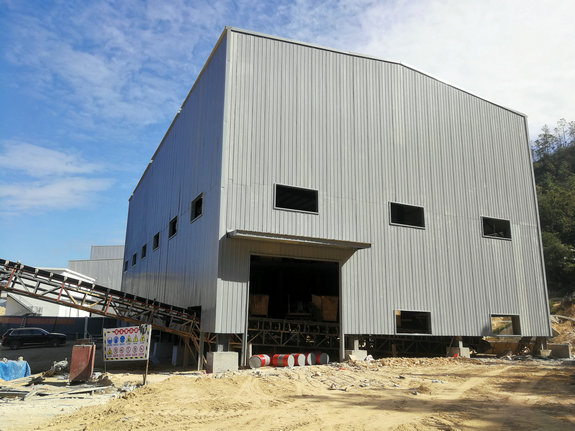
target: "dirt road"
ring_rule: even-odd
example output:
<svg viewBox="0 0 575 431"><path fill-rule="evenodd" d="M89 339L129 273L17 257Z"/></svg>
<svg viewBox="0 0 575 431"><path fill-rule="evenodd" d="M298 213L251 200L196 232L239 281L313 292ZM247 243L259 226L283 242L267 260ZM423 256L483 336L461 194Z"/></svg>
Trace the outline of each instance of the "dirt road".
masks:
<svg viewBox="0 0 575 431"><path fill-rule="evenodd" d="M262 430L425 430L429 429L454 430L496 429L503 430L558 430L575 429L575 366L553 361L466 360L449 358L415 359L394 358L362 363L282 369L265 368L222 375L197 375L182 373L138 389L123 398L113 400L104 405L88 407L36 427L43 430L148 430L167 429L190 430L220 430L239 429ZM14 424L1 430L31 429Z"/></svg>

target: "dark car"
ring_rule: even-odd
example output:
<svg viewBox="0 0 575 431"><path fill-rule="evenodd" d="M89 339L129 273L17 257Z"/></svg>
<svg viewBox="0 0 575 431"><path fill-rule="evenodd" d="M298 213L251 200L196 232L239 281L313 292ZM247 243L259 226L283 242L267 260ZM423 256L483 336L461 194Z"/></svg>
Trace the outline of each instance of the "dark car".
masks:
<svg viewBox="0 0 575 431"><path fill-rule="evenodd" d="M41 328L14 328L8 330L2 337L2 346L9 347L13 350L25 345L41 345L60 346L66 344L66 335L59 333L50 333Z"/></svg>

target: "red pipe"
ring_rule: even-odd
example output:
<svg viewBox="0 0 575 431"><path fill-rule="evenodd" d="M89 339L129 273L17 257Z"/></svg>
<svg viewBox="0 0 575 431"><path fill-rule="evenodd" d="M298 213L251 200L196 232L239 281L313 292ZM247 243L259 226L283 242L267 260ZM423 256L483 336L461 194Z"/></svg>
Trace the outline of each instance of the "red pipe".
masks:
<svg viewBox="0 0 575 431"><path fill-rule="evenodd" d="M58 296L57 301L58 302L60 302L61 293L62 293L65 283L66 282L63 282Z"/></svg>

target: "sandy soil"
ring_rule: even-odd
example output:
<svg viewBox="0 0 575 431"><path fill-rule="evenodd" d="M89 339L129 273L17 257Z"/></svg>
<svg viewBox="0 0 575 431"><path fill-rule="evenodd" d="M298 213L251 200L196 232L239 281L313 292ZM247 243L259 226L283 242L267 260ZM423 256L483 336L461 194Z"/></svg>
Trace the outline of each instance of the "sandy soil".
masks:
<svg viewBox="0 0 575 431"><path fill-rule="evenodd" d="M510 430L558 430L575 429L575 366L569 361L431 358L427 359L388 358L371 362L348 363L290 369L266 368L214 375L177 371L152 371L148 378L149 384L126 394L117 391L81 396L30 396L25 401L0 399L0 431L45 430L63 431L72 430L220 430L239 429L262 430L470 430L487 429ZM33 372L44 371L55 360L71 356L71 345L53 351L43 348L14 351L3 350L0 354L12 359L23 355L33 366ZM116 388L141 383L142 376L137 370L132 373L110 370L109 375ZM575 342L575 322L560 321L552 325L560 333L552 342ZM65 382L53 379L51 391L69 390ZM575 306L560 310L561 314L571 316L575 315Z"/></svg>
<svg viewBox="0 0 575 431"><path fill-rule="evenodd" d="M23 424L3 417L1 430L155 430L159 429L202 430L248 429L253 430L418 430L531 429L562 430L575 428L575 366L557 361L539 361L471 360L447 358L419 359L390 358L377 361L284 369L268 368L216 375L203 375L181 372L162 381L152 379L153 383L101 405L83 408L69 415L59 416L48 423ZM112 375L112 379L117 386L130 375ZM31 417L36 413L30 408Z"/></svg>

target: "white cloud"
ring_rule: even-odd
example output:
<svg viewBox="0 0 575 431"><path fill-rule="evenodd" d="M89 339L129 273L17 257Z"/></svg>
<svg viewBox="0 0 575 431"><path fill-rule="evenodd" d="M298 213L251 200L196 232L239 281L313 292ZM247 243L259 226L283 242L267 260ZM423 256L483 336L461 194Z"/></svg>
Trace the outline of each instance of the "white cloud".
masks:
<svg viewBox="0 0 575 431"><path fill-rule="evenodd" d="M3 150L0 154L0 168L10 171L17 171L22 172L31 177L37 178L46 177L57 177L84 174L91 174L95 172L103 170L103 166L92 162L88 162L78 155L73 153L73 149L68 152L59 151L29 143L18 141L8 141L3 143Z"/></svg>
<svg viewBox="0 0 575 431"><path fill-rule="evenodd" d="M71 124L80 124L86 128L122 131L125 127L140 132L144 126L167 123L177 111L224 26L231 25L404 63L493 101L528 114L533 131L562 117L570 118L574 112L575 58L571 41L575 40L575 27L571 24L575 11L575 2L568 0L545 2L537 0L448 0L422 1L392 0L384 1L362 0L300 0L277 2L217 0L209 3L175 0L168 2L154 1L113 3L104 1L53 5L37 12L14 6L9 32L8 58L23 69L23 77L30 91L54 104L60 104Z"/></svg>
<svg viewBox="0 0 575 431"><path fill-rule="evenodd" d="M2 204L0 213L18 213L33 210L66 210L75 208L94 207L96 200L96 194L107 189L112 185L112 181L108 179L99 179L79 177L68 177L54 180L35 181L4 184L0 184L0 200Z"/></svg>
<svg viewBox="0 0 575 431"><path fill-rule="evenodd" d="M568 0L545 2L533 0L481 1L444 0L428 2L394 2L392 7L387 3L374 3L363 11L361 32L369 41L368 45L358 44L352 49L386 59L400 61L478 95L528 115L533 138L544 123L553 124L562 117L571 118L575 109L575 53L571 41L575 40L575 27L572 22L575 11L575 2Z"/></svg>
<svg viewBox="0 0 575 431"><path fill-rule="evenodd" d="M140 4L129 2L116 3L95 2L77 6L48 8L41 17L30 13L15 13L11 27L12 41L8 49L8 57L12 63L24 69L29 90L68 111L72 122L89 116L95 127L101 123L114 124L118 127L140 127L156 123L174 115L192 84L195 75L207 57L192 61L192 51L207 30L215 36L222 30L205 18L214 15L212 7L207 5L200 8L190 7L181 2ZM185 20L186 15L193 19Z"/></svg>
<svg viewBox="0 0 575 431"><path fill-rule="evenodd" d="M113 179L93 177L90 175L103 171L105 166L86 161L81 155L68 152L64 152L24 142L8 141L3 144L3 150L0 154L0 214L7 215L21 214L33 210L48 210L52 209L63 210L77 208L90 207L100 199L99 193L108 189L113 185Z"/></svg>

